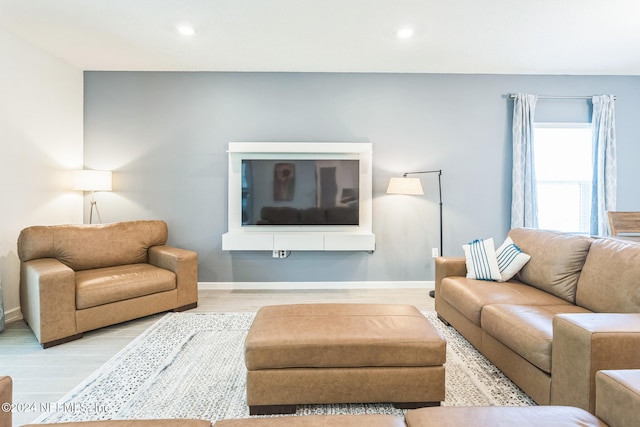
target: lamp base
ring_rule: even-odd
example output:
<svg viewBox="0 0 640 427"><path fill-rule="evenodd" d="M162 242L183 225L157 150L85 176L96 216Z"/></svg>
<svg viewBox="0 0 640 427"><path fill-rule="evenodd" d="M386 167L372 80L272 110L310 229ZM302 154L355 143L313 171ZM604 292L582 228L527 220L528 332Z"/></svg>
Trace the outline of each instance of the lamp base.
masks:
<svg viewBox="0 0 640 427"><path fill-rule="evenodd" d="M97 202L93 198L91 201L90 215L89 220L89 224L92 224L93 215L93 211L95 210L98 218L98 223L100 223L102 222L99 211L97 206Z"/></svg>

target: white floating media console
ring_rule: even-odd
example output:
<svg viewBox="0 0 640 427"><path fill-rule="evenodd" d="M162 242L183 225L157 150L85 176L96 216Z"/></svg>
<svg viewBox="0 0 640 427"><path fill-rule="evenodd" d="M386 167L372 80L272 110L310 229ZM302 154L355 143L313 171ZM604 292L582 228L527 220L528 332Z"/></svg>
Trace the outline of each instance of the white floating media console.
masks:
<svg viewBox="0 0 640 427"><path fill-rule="evenodd" d="M370 143L241 142L230 142L228 152L228 231L222 235L222 250L235 251L375 251L375 236L372 232L372 147Z"/></svg>

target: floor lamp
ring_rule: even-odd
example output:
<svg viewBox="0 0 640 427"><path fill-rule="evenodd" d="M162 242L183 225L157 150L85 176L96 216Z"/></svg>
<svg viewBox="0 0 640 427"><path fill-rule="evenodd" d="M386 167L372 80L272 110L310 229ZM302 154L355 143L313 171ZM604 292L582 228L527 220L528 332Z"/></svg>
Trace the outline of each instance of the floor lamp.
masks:
<svg viewBox="0 0 640 427"><path fill-rule="evenodd" d="M416 178L409 178L408 175L421 174L438 174L439 207L440 256L443 256L443 212L442 191L441 180L442 170L431 170L425 171L408 172L404 173L402 177L392 177L387 188L387 194L421 195L425 194L424 193L420 179ZM435 297L435 291L433 290L428 293L432 298Z"/></svg>
<svg viewBox="0 0 640 427"><path fill-rule="evenodd" d="M98 217L98 221L101 222L100 216L95 198L95 191L112 191L112 171L81 170L75 170L73 173L73 185L71 189L81 191L91 191L91 207L90 211L89 224L91 224L94 208Z"/></svg>

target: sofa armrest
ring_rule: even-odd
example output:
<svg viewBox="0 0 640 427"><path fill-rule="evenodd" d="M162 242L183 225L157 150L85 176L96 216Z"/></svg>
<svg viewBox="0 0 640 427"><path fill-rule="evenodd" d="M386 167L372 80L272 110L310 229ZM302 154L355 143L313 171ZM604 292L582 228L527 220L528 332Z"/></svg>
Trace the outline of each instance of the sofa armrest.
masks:
<svg viewBox="0 0 640 427"><path fill-rule="evenodd" d="M181 308L187 306L196 306L198 298L198 266L197 253L189 250L162 245L163 246L154 246L149 248L148 257L149 263L155 266L169 270L175 273L176 277L178 294L178 303L176 308Z"/></svg>
<svg viewBox="0 0 640 427"><path fill-rule="evenodd" d="M596 373L596 414L599 418L610 426L627 427L636 426L640 417L640 370L604 370Z"/></svg>
<svg viewBox="0 0 640 427"><path fill-rule="evenodd" d="M640 368L640 313L619 314L611 313L584 313L580 314L557 314L553 319L552 368L551 400L550 404L576 406L595 414L595 376L597 371L611 369L629 369Z"/></svg>
<svg viewBox="0 0 640 427"><path fill-rule="evenodd" d="M459 276L465 277L467 272L466 267L466 259L463 257L437 257L435 260L435 292L438 293L443 279L447 277Z"/></svg>
<svg viewBox="0 0 640 427"><path fill-rule="evenodd" d="M12 398L12 381L11 377L7 376L0 376L0 404L2 407L0 410L0 427L12 427L12 414L11 410Z"/></svg>
<svg viewBox="0 0 640 427"><path fill-rule="evenodd" d="M466 259L463 257L437 257L435 260L435 284L438 289L443 278L456 276L460 277L465 277L467 272L466 267Z"/></svg>
<svg viewBox="0 0 640 427"><path fill-rule="evenodd" d="M39 342L45 347L49 343L72 336L77 334L76 317L75 272L55 258L42 258L21 263L20 297L22 314L25 320L30 326Z"/></svg>

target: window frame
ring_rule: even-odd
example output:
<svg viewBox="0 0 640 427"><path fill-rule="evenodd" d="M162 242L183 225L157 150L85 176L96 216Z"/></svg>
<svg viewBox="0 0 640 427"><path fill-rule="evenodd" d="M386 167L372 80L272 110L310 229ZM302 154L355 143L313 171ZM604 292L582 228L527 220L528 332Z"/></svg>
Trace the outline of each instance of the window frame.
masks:
<svg viewBox="0 0 640 427"><path fill-rule="evenodd" d="M583 213L586 207L587 215L581 215L581 227L585 230L561 230L570 233L588 235L590 234L589 227L591 212L591 189L593 173L591 168L591 177L588 181L588 187L584 190L580 190L580 212ZM535 136L536 129L586 129L592 131L592 126L590 122L533 122L533 132ZM579 183L585 181L541 181L536 172L536 188L538 203L540 200L540 184L545 183L549 184L554 183L558 184L563 183ZM534 159L536 156L536 139L534 135L533 142L533 147ZM538 164L535 167L537 172ZM538 221L540 218L538 211ZM592 142L591 149L592 151Z"/></svg>

